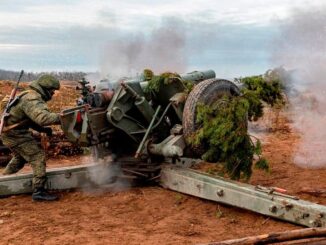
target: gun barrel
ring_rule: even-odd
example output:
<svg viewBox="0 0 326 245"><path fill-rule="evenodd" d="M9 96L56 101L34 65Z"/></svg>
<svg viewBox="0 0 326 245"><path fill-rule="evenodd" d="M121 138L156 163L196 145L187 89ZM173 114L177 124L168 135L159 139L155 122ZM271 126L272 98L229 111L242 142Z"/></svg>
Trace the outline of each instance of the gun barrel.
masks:
<svg viewBox="0 0 326 245"><path fill-rule="evenodd" d="M188 73L180 75L183 80L192 81L196 84L204 80L209 79L215 78L216 76L215 72L212 70L208 70L204 71L195 71Z"/></svg>

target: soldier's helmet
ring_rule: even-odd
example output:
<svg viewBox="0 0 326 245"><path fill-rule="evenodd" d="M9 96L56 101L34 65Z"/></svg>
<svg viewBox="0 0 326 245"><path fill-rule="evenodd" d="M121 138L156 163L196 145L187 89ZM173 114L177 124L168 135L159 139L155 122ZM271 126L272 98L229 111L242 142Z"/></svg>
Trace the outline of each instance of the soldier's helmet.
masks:
<svg viewBox="0 0 326 245"><path fill-rule="evenodd" d="M50 75L42 75L37 81L38 84L43 88L49 90L59 90L60 88L60 84L59 80L54 77Z"/></svg>
<svg viewBox="0 0 326 245"><path fill-rule="evenodd" d="M60 82L54 77L50 75L42 75L36 82L36 84L42 88L44 94L43 95L44 100L47 101L51 100L51 99L55 92L55 90L59 90L60 88Z"/></svg>

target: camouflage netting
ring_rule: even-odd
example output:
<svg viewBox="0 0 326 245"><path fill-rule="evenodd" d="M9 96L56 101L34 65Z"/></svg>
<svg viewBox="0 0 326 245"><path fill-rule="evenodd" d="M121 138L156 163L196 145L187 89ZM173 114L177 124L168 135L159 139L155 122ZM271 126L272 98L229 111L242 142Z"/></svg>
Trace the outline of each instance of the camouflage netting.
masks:
<svg viewBox="0 0 326 245"><path fill-rule="evenodd" d="M185 80L181 79L180 75L176 73L166 72L159 75L154 75L154 74L150 69L146 69L143 71L144 81L148 81L148 85L146 88L145 92L149 93L150 92L159 92L163 85L165 84L165 85L173 82L177 80L182 82L187 92L190 92L193 86L194 86L193 83Z"/></svg>
<svg viewBox="0 0 326 245"><path fill-rule="evenodd" d="M193 134L192 143L195 148L203 144L207 150L202 156L203 159L212 162L219 162L223 164L223 172L233 179L241 179L239 178L249 179L252 173L252 166L256 155L258 159L255 164L255 167L269 171L269 166L266 160L261 157L261 142L248 134L247 127L247 120L254 121L263 116L263 109L266 104L273 107L277 106L284 105L281 81L277 78L271 79L267 76L253 76L240 79L245 85L241 92L241 95L236 97L226 97L222 98L223 103L221 107L220 100L209 106L200 104L197 108L197 123L202 126Z"/></svg>
<svg viewBox="0 0 326 245"><path fill-rule="evenodd" d="M201 126L193 135L189 142L195 147L204 146L205 152L202 156L205 161L222 163L223 167L222 173L227 175L234 179L249 179L252 173L252 166L256 155L257 160L255 163L255 167L260 169L269 170L268 162L262 156L261 142L257 139L248 134L248 121L255 121L263 116L263 106L280 107L284 106L283 89L280 78L277 73L270 70L264 75L253 76L238 79L245 85L240 96L234 97L225 97L210 106L199 104L197 108L197 124ZM149 82L146 91L147 93L154 92L159 92L163 85L171 83L176 79L180 80L180 74L166 72L156 76L151 70L145 69L143 73L145 80ZM181 80L188 93L193 89L193 83Z"/></svg>

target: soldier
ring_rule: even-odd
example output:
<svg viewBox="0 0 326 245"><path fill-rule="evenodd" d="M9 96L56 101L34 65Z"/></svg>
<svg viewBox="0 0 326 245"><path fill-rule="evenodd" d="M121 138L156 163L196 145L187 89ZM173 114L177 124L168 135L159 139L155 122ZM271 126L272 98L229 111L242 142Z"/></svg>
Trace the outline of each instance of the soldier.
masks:
<svg viewBox="0 0 326 245"><path fill-rule="evenodd" d="M45 152L40 147L33 137L29 129L31 128L40 132L44 132L51 136L52 132L52 129L44 126L52 125L60 123L59 115L55 113L50 112L47 107L46 102L50 100L54 94L55 90L59 90L60 86L60 82L52 76L48 75L43 75L36 81L34 81L30 84L29 89L21 94L18 103L10 109L10 114L7 119L4 130L2 134L2 138L3 144L10 148L13 154L13 157L4 170L3 174L7 175L16 173L23 168L25 163L29 162L31 164L33 171L33 189L32 200L37 201L52 201L58 199L58 197L49 193L45 190L46 172Z"/></svg>

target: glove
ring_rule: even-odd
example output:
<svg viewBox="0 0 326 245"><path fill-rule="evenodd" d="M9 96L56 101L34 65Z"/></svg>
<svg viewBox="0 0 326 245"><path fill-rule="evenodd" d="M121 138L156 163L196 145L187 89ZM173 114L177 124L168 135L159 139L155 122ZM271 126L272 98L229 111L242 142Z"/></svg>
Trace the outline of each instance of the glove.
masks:
<svg viewBox="0 0 326 245"><path fill-rule="evenodd" d="M49 137L51 137L53 134L52 128L48 127L44 127L42 130L43 134L44 133Z"/></svg>

